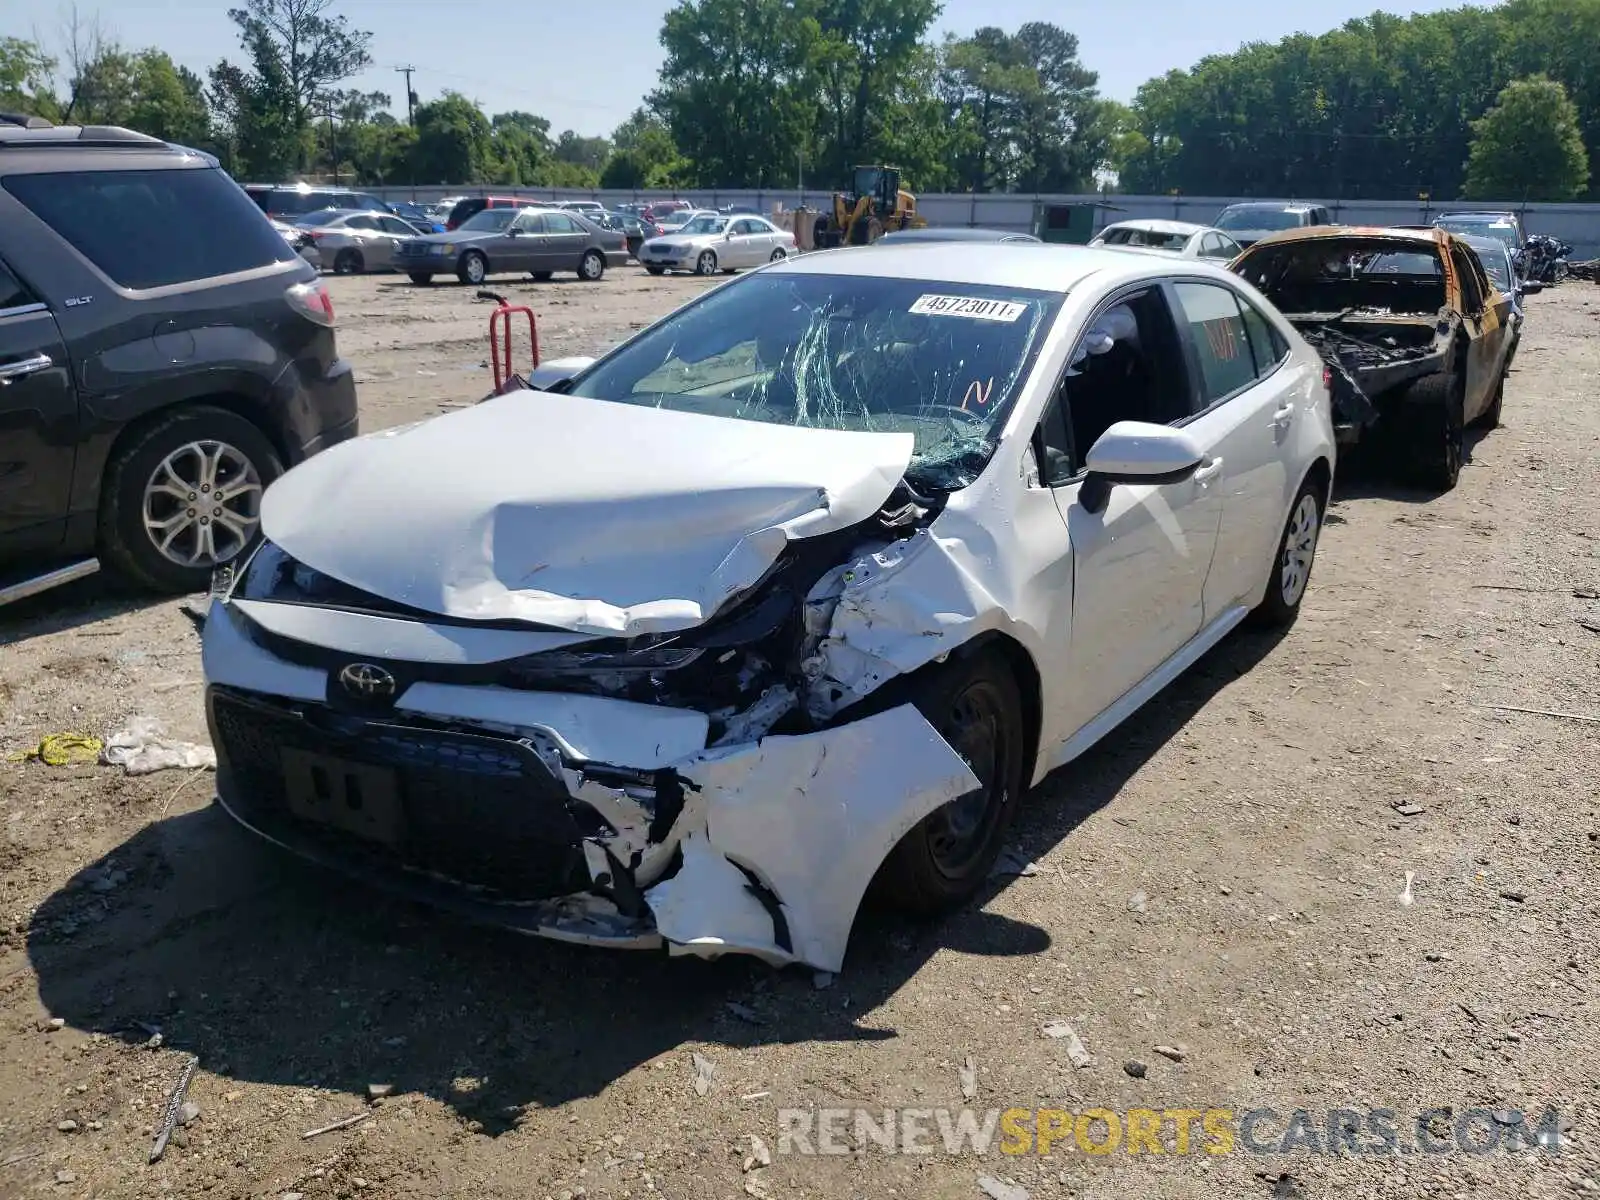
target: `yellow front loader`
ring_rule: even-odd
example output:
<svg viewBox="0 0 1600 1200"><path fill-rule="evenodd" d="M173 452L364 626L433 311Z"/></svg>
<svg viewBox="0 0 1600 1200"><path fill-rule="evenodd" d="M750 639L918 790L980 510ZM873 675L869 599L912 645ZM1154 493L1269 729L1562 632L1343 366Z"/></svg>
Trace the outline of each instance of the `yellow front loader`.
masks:
<svg viewBox="0 0 1600 1200"><path fill-rule="evenodd" d="M813 242L817 249L869 244L888 232L901 229L926 227L927 221L917 214L915 196L900 188L899 168L872 165L854 167L852 192L833 194L833 212L819 217L813 229Z"/></svg>

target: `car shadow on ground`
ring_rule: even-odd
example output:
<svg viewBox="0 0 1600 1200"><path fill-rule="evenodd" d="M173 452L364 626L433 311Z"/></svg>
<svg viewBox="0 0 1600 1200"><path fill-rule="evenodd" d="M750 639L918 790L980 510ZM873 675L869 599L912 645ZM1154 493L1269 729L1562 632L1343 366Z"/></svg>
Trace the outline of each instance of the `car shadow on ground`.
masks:
<svg viewBox="0 0 1600 1200"><path fill-rule="evenodd" d="M147 826L43 902L31 922L27 947L46 1011L74 1026L142 1044L159 1028L165 1047L197 1053L205 1070L234 1079L362 1094L372 1082L431 1096L451 1106L471 1128L493 1135L512 1129L527 1106L547 1107L598 1093L628 1072L694 1041L735 1048L773 1043L875 1041L898 1035L871 1014L940 950L1022 959L1050 949L1049 931L975 906L937 922L911 923L869 909L856 924L845 972L824 989L803 969L777 972L746 958L713 962L575 947L467 926L418 906L377 896L259 845L213 805ZM1116 796L1128 778L1227 683L1247 671L1277 643L1272 634L1231 637L1097 749L1051 776L1019 814L1015 842L1027 856L1041 855ZM688 1057L671 1068L689 1074Z"/></svg>
<svg viewBox="0 0 1600 1200"><path fill-rule="evenodd" d="M1401 479L1402 471L1396 464L1394 446L1379 443L1371 445L1357 445L1341 450L1332 497L1334 502L1364 499L1380 499L1401 503L1425 505L1439 499L1440 492L1407 484ZM1493 431L1470 427L1464 431L1462 470L1470 468L1476 446Z"/></svg>
<svg viewBox="0 0 1600 1200"><path fill-rule="evenodd" d="M75 630L112 618L163 605L172 605L174 622L185 622L179 611L180 599L131 592L103 574L96 574L0 608L0 648L48 635Z"/></svg>
<svg viewBox="0 0 1600 1200"><path fill-rule="evenodd" d="M450 274L438 273L430 284L415 284L404 278L379 281L376 286L381 290L397 290L426 291L432 289L486 289L492 291L515 289L529 294L550 286L575 287L579 285L590 287L604 283L612 272L632 270L636 265L631 263L626 266L608 268L607 275L596 281L585 280L572 273L555 275L547 280L535 280L526 275L511 277L492 276L480 284L467 283Z"/></svg>

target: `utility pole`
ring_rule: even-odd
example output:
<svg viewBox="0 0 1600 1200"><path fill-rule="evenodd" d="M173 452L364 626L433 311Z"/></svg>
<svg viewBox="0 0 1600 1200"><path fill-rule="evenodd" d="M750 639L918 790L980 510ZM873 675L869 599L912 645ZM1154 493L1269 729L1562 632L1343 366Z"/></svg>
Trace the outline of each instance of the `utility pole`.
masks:
<svg viewBox="0 0 1600 1200"><path fill-rule="evenodd" d="M336 187L339 183L339 171L337 153L337 146L334 121L335 117L331 104L325 114L328 124L329 148L333 174L333 182Z"/></svg>
<svg viewBox="0 0 1600 1200"><path fill-rule="evenodd" d="M411 77L416 69L413 65L394 67L395 71L404 75L406 80L408 121L408 125L415 127L414 114L415 94L411 85Z"/></svg>

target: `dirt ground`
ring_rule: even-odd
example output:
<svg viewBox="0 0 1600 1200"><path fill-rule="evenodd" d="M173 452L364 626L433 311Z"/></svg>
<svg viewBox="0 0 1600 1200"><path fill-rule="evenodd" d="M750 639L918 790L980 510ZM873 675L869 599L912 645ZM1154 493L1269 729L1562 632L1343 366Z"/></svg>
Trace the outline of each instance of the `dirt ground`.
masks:
<svg viewBox="0 0 1600 1200"><path fill-rule="evenodd" d="M1457 491L1433 499L1355 477L1342 480L1301 620L1286 636L1234 635L1104 744L1039 788L1016 826L1017 848L1039 871L999 882L981 907L934 925L863 918L843 974L823 989L809 972L593 951L478 930L304 869L249 841L211 804L205 772L126 777L114 767L0 763L0 1196L121 1197L846 1197L1552 1197L1600 1190L1600 825L1594 724L1491 708L1499 704L1600 717L1600 288L1578 282L1531 299L1527 334L1507 390L1504 427L1476 441ZM1305 1109L1395 1109L1402 1127L1421 1109L1561 1111L1562 1151L1414 1156L1086 1154L1068 1138L1047 1155L778 1155L779 1108L942 1108ZM176 601L128 603L91 584L0 614L0 752L76 728L102 737L139 714L159 717L174 736L204 740L197 635ZM359 365L366 428L418 419L486 393L485 305L453 285L424 290L380 277L332 280L343 351ZM699 291L703 281L648 278L630 267L597 284L502 284L536 307L546 355L594 352ZM190 1055L200 1059L188 1096L200 1109L156 1165L147 1164L153 1132ZM1069 1022L1094 1060L1075 1068L1051 1021ZM716 1066L704 1096L695 1089L694 1053ZM772 1165L749 1164L753 1134L774 1151ZM305 1133L359 1114L363 1122L307 1139Z"/></svg>

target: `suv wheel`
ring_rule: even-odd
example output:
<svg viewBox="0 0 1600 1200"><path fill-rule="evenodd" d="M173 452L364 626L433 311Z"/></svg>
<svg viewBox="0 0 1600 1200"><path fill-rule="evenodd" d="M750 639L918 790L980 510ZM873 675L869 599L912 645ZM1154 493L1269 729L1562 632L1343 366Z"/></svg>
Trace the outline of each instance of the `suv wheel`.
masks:
<svg viewBox="0 0 1600 1200"><path fill-rule="evenodd" d="M462 256L458 270L458 278L464 283L471 285L481 285L485 280L488 273L487 261L483 254L476 251L470 251Z"/></svg>
<svg viewBox="0 0 1600 1200"><path fill-rule="evenodd" d="M135 435L113 459L105 477L99 524L100 555L113 569L141 587L157 591L179 593L205 590L214 568L237 558L257 541L262 490L284 471L278 454L266 436L250 421L220 408L199 406L171 412Z"/></svg>

